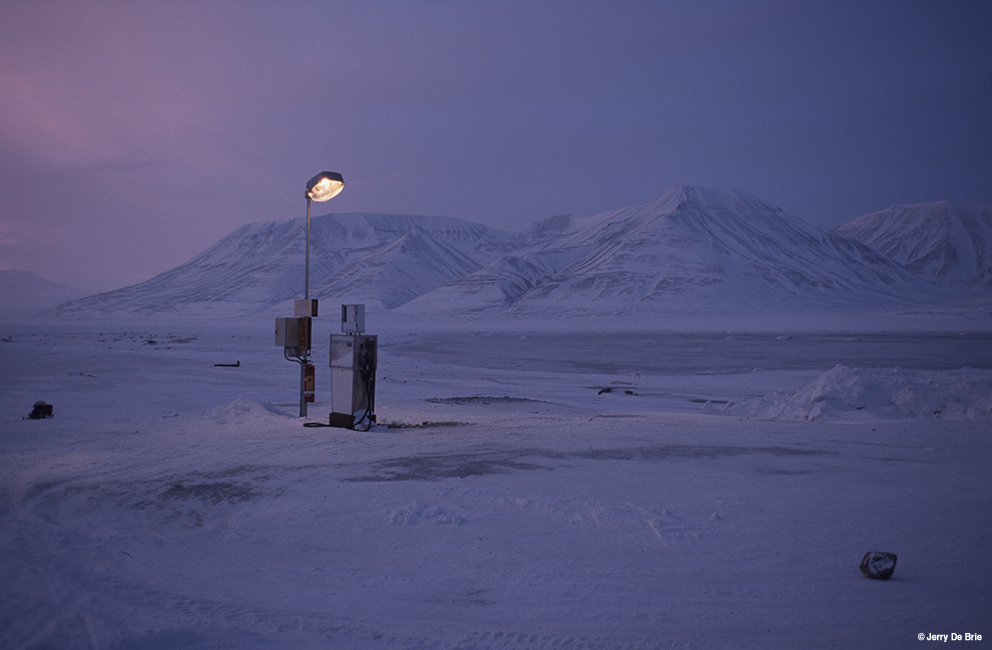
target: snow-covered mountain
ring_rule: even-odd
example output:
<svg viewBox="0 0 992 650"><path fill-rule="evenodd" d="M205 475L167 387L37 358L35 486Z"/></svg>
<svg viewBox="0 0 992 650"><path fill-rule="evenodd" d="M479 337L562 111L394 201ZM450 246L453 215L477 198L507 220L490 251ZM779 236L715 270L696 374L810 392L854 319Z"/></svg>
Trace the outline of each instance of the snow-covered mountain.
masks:
<svg viewBox="0 0 992 650"><path fill-rule="evenodd" d="M557 219L536 229L545 235L539 241L403 306L401 311L463 315L509 312L517 314L570 315L730 313L802 308L906 306L941 299L939 292L879 253L854 240L821 231L765 203L745 190L686 187L675 188L646 204L613 211L582 220Z"/></svg>
<svg viewBox="0 0 992 650"><path fill-rule="evenodd" d="M314 217L311 221L310 296L321 300L347 302L360 301L374 307L390 308L480 268L524 243L523 236L453 218L378 214L341 214ZM286 221L251 224L239 228L190 261L139 284L60 305L59 311L64 314L84 314L124 312L140 315L236 315L262 312L304 295L305 219L298 218Z"/></svg>
<svg viewBox="0 0 992 650"><path fill-rule="evenodd" d="M833 230L833 233L858 240L901 264L918 276L946 287L963 285L979 288L992 288L992 204L975 202L959 203L945 201L905 205L897 205L881 211L861 216Z"/></svg>
<svg viewBox="0 0 992 650"><path fill-rule="evenodd" d="M368 214L325 215L312 219L310 295L327 303L364 302L370 310L389 310L398 314L461 318L498 315L557 317L576 316L734 314L851 308L864 310L905 309L976 297L974 274L943 273L940 286L913 273L880 252L852 238L824 232L765 203L745 190L683 186L668 191L651 202L582 219L556 215L516 234L448 217ZM61 314L107 315L116 313L215 316L291 312L291 300L303 296L305 231L303 218L242 226L189 262L137 285L60 305ZM988 269L986 252L992 245L987 229L973 238L975 269Z"/></svg>
<svg viewBox="0 0 992 650"><path fill-rule="evenodd" d="M85 291L46 280L33 272L24 270L0 270L0 318L7 319L31 315L54 306L60 303L86 295Z"/></svg>

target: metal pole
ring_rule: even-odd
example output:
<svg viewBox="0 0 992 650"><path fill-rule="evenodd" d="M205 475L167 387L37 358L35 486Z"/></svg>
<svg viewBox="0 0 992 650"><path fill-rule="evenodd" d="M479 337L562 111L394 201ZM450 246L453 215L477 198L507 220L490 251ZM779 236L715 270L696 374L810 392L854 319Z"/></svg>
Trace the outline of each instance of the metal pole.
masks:
<svg viewBox="0 0 992 650"><path fill-rule="evenodd" d="M308 192L307 197L306 233L305 274L305 288L304 299L309 299L309 278L310 256L310 229L311 199Z"/></svg>
<svg viewBox="0 0 992 650"><path fill-rule="evenodd" d="M310 232L311 210L311 198L307 192L306 238L305 265L305 284L304 299L309 300L309 280L310 258ZM307 417L307 407L305 391L305 383L306 379L305 372L309 359L309 348L301 350L302 361L301 366L300 389L300 417ZM308 337L312 337L312 332L308 332Z"/></svg>

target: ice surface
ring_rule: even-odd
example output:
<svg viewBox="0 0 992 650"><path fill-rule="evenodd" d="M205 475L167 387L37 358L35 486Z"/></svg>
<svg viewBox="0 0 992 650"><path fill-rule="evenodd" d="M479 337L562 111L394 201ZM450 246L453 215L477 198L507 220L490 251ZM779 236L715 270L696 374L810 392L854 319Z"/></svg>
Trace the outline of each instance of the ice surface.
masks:
<svg viewBox="0 0 992 650"><path fill-rule="evenodd" d="M871 411L909 390L925 403L936 395L951 395L965 408L987 407L992 345L984 333L564 332L444 332L370 326L380 337L377 408L381 425L367 433L303 426L296 416L298 368L281 358L266 318L260 322L2 326L0 349L0 647L13 649L394 648L902 648L917 644L917 633L933 630L988 633L989 532L992 527L992 448L987 421L909 410L879 413L867 421L838 420L841 401L857 394ZM813 422L729 415L725 405L765 399L783 407L824 396L828 405ZM899 571L887 582L863 580L857 563L874 548L899 554ZM316 421L329 412L326 348L318 347ZM54 419L22 419L39 398L54 405ZM334 324L318 319L322 341Z"/></svg>

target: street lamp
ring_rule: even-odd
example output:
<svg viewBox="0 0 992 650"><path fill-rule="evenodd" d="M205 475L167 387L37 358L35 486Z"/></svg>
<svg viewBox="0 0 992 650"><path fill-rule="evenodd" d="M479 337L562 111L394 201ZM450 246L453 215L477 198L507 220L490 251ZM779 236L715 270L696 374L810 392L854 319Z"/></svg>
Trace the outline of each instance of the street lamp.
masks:
<svg viewBox="0 0 992 650"><path fill-rule="evenodd" d="M342 191L344 186L343 176L339 173L324 171L309 180L306 186L307 209L306 228L305 291L304 299L309 299L310 238L310 218L312 201L323 202L330 200Z"/></svg>
<svg viewBox="0 0 992 650"><path fill-rule="evenodd" d="M341 173L324 171L308 180L306 187L307 210L306 217L305 285L304 300L309 302L310 241L311 201L324 202L329 200L341 192L345 184ZM300 390L300 417L306 417L307 413L307 372L309 368L312 377L313 370L309 363L309 343L305 349L299 349L301 369ZM307 339L311 338L312 333L308 327Z"/></svg>

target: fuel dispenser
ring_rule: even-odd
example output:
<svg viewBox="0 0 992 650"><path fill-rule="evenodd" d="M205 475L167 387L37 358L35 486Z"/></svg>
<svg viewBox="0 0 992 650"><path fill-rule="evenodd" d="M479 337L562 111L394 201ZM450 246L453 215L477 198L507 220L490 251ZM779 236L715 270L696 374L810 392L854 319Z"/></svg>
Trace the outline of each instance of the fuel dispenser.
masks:
<svg viewBox="0 0 992 650"><path fill-rule="evenodd" d="M330 342L331 399L332 411L329 416L329 424L333 426L354 429L366 422L366 431L377 421L374 412L375 376L377 365L377 336L364 334L364 305L342 305L342 334L331 334Z"/></svg>

